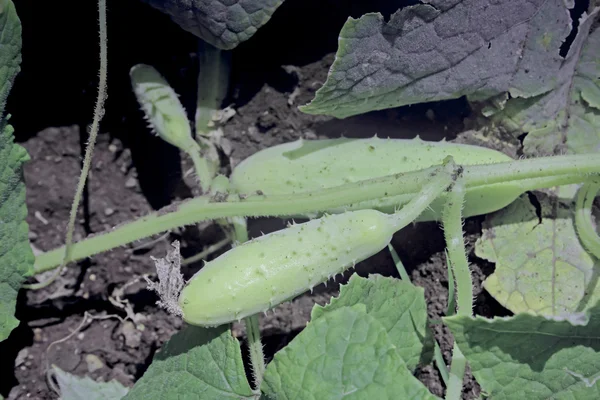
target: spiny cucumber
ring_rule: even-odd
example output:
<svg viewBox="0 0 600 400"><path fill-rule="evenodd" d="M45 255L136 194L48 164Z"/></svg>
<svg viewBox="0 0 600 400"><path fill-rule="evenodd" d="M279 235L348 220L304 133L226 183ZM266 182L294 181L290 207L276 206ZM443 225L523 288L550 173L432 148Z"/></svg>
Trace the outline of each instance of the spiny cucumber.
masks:
<svg viewBox="0 0 600 400"><path fill-rule="evenodd" d="M439 164L450 154L458 165L471 165L513 161L510 157L498 151L478 146L445 142L429 142L418 139L382 139L376 137L368 139L352 139L300 140L271 147L260 151L241 162L234 170L231 176L231 183L235 190L243 194L253 193L259 191L265 194L290 194L311 191L393 174L418 170ZM484 214L498 210L511 203L525 191L519 183L512 182L467 188L464 211L465 217ZM408 202L413 195L401 195L351 205L325 211L329 213L339 213L344 211L370 208L389 213ZM445 196L441 196L419 217L418 221L440 220Z"/></svg>
<svg viewBox="0 0 600 400"><path fill-rule="evenodd" d="M455 177L455 163L449 163L427 183L419 194L415 196L396 214L387 214L374 210L361 210L338 214L329 215L262 236L235 247L214 260L207 263L197 274L193 276L181 292L178 301L184 320L192 325L213 326L228 323L271 308L285 301L289 300L340 273L346 269L382 250L388 245L394 233L414 220L436 198L447 189Z"/></svg>

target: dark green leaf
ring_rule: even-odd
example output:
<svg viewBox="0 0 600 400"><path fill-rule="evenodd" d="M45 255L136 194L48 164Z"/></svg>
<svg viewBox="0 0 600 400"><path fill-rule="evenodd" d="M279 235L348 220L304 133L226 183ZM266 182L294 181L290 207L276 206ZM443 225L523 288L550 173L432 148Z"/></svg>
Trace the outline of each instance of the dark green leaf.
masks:
<svg viewBox="0 0 600 400"><path fill-rule="evenodd" d="M216 47L223 49L232 49L255 34L258 29L268 22L274 12L284 0L237 0L233 1L223 0L143 0L159 10L168 14L178 24L183 28Z"/></svg>

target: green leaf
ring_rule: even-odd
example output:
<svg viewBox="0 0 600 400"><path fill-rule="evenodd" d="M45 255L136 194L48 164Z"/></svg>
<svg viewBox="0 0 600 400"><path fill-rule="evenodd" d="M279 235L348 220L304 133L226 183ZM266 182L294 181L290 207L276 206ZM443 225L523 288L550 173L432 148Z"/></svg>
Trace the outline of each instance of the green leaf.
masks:
<svg viewBox="0 0 600 400"><path fill-rule="evenodd" d="M13 128L7 124L7 118L3 118L0 122L0 341L3 341L18 324L18 320L14 316L17 293L26 276L32 273L34 258L28 239L27 210L25 202L25 186L23 181L22 168L23 163L29 160L29 156L23 147L14 143ZM11 0L0 0L0 113L3 113L7 97L15 77L19 71L21 58L20 52L21 46L21 24Z"/></svg>
<svg viewBox="0 0 600 400"><path fill-rule="evenodd" d="M403 8L395 13L387 24L381 14L375 13L366 14L357 20L350 18L341 30L339 41L339 48L325 84L317 93L315 99L300 110L310 114L324 114L342 118L370 111L424 102L458 98L465 95L474 101L485 100L510 90L513 96L529 96L544 93L553 87L556 76L564 60L558 54L559 47L570 31L569 15L564 0L509 0L500 2L489 0L432 0L425 3Z"/></svg>
<svg viewBox="0 0 600 400"><path fill-rule="evenodd" d="M368 279L353 275L350 279L348 284L341 286L339 298L333 298L330 304L323 307L317 305L312 309L311 320L315 320L330 312L340 308L357 304L364 304L369 315L377 320L386 330L391 341L400 356L410 370L414 370L417 365L430 362L434 343L427 325L427 309L424 296L424 289L403 281L378 275L370 275Z"/></svg>
<svg viewBox="0 0 600 400"><path fill-rule="evenodd" d="M473 318L461 316L445 317L444 321L450 329L460 349L466 357L473 373L478 382L491 399L525 399L529 400L544 399L600 399L600 305L595 305L586 317L583 313L565 318L537 316L526 314L519 314L513 317L488 319L480 317Z"/></svg>
<svg viewBox="0 0 600 400"><path fill-rule="evenodd" d="M333 311L327 312L312 322L282 350L276 354L273 360L267 367L261 388L268 398L280 400L293 399L311 399L318 400L355 399L376 400L395 399L437 399L410 372L398 354L383 325L374 318L366 314L366 305L358 304L352 307L342 307Z"/></svg>
<svg viewBox="0 0 600 400"><path fill-rule="evenodd" d="M258 29L268 22L275 10L282 4L284 0L237 0L233 1L227 0L142 0L155 8L169 15L182 28L216 47L223 49L233 49L242 42L247 40L255 34Z"/></svg>
<svg viewBox="0 0 600 400"><path fill-rule="evenodd" d="M600 265L595 266L592 256L586 252L580 243L574 227L573 207L569 204L565 204L555 197L538 195L541 206L542 220L540 225L535 209L525 194L508 207L489 216L484 224L483 234L476 244L476 255L496 263L496 269L484 283L485 289L499 302L514 313L528 312L544 315L557 315L584 310L595 303L600 297L598 279L600 272Z"/></svg>
<svg viewBox="0 0 600 400"><path fill-rule="evenodd" d="M116 380L112 380L108 382L97 382L88 377L80 377L68 373L53 365L53 373L59 387L61 396L61 400L120 400L127 394L128 388L124 386Z"/></svg>
<svg viewBox="0 0 600 400"><path fill-rule="evenodd" d="M231 399L254 399L255 397L245 375L239 343L232 335L227 326L210 329L188 326L169 340L155 357L149 368L124 399L130 400L135 399L151 400L168 398L212 400Z"/></svg>
<svg viewBox="0 0 600 400"><path fill-rule="evenodd" d="M524 132L529 132L524 141L524 152L529 155L543 155L563 153L587 153L600 151L600 55L600 29L596 28L593 33L589 34L592 25L600 10L599 6L589 15L585 15L581 18L578 33L564 61L556 72L551 86L541 94L532 93L508 100L501 111L493 116L494 120L514 131L516 137Z"/></svg>
<svg viewBox="0 0 600 400"><path fill-rule="evenodd" d="M20 70L22 41L21 36L22 29L21 23L12 0L0 0L0 91L0 116L4 116L4 111L8 95L12 87L13 81Z"/></svg>

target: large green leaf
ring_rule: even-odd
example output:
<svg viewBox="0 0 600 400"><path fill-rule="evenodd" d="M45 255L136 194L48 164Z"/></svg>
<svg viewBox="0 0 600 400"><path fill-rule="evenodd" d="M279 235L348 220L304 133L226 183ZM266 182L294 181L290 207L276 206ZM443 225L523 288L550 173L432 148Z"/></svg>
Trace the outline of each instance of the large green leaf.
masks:
<svg viewBox="0 0 600 400"><path fill-rule="evenodd" d="M407 282L378 275L372 275L367 279L353 274L348 284L341 287L339 298L333 298L331 303L323 307L317 305L313 308L311 316L312 321L327 313L340 308L361 303L365 305L368 314L382 324L400 356L411 370L421 363L427 363L430 359L433 348L433 341L428 328L427 309L425 301L423 288L415 286Z"/></svg>
<svg viewBox="0 0 600 400"><path fill-rule="evenodd" d="M570 31L570 22L566 2L562 0L508 0L504 1L480 0L433 0L404 8L395 13L387 23L381 14L371 13L357 19L348 19L340 34L339 48L325 84L310 104L300 109L306 113L331 115L341 118L370 111L423 102L456 98L466 95L472 100L484 100L508 91L514 96L528 97L548 92L556 86L556 75L565 60L559 56L559 47Z"/></svg>
<svg viewBox="0 0 600 400"><path fill-rule="evenodd" d="M529 314L521 314L508 318L496 318L492 320L480 317L473 318L461 316L445 317L444 321L450 329L460 349L467 359L474 375L483 390L492 399L525 399L529 400L546 399L600 399L600 306L596 305L589 310L589 314L572 314L564 318L536 316Z"/></svg>
<svg viewBox="0 0 600 400"><path fill-rule="evenodd" d="M18 320L14 317L17 293L26 276L32 273L34 258L28 239L27 210L25 202L25 186L23 181L22 164L30 159L24 148L14 143L13 128L6 123L8 118L3 117L0 123L0 341L4 340L18 324ZM21 58L21 25L12 0L0 0L0 115L3 115L7 97L15 77L19 71Z"/></svg>
<svg viewBox="0 0 600 400"><path fill-rule="evenodd" d="M324 314L312 322L282 350L276 354L273 360L267 367L263 383L261 388L268 398L279 400L294 399L327 400L346 399L363 400L410 399L437 399L412 374L401 359L384 326L376 319L367 314L365 305L359 304L350 307L342 307Z"/></svg>
<svg viewBox="0 0 600 400"><path fill-rule="evenodd" d="M216 47L223 49L232 49L255 34L258 29L268 22L274 12L284 0L153 0L143 0L159 10L170 15L173 20L183 28Z"/></svg>
<svg viewBox="0 0 600 400"><path fill-rule="evenodd" d="M171 338L156 356L149 368L124 399L131 400L135 399L146 400L172 398L193 400L256 399L245 375L239 343L232 335L227 326L211 329L188 326Z"/></svg>
<svg viewBox="0 0 600 400"><path fill-rule="evenodd" d="M492 117L497 122L508 127L518 135L524 132L528 133L524 141L524 152L530 155L545 155L559 153L579 153L600 152L600 29L596 28L590 35L590 29L600 10L599 6L589 15L585 15L581 18L578 33L565 59L556 72L551 86L541 94L531 93L530 95L516 96L507 101L502 110ZM536 74L539 68L531 72Z"/></svg>
<svg viewBox="0 0 600 400"><path fill-rule="evenodd" d="M581 245L574 227L573 208L568 204L561 203L557 197L539 196L542 218L540 223L535 209L526 196L522 196L508 207L489 216L484 225L483 234L476 244L476 255L496 263L496 269L484 283L485 289L501 304L515 313L528 312L545 315L556 315L583 310L592 305L600 298L600 286L599 281L600 267Z"/></svg>

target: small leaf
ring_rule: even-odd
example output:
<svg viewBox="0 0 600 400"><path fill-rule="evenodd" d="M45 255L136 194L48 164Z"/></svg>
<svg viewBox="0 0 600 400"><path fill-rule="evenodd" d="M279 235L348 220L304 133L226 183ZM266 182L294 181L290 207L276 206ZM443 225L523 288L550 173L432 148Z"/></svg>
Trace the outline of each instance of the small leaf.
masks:
<svg viewBox="0 0 600 400"><path fill-rule="evenodd" d="M169 340L155 357L150 367L124 399L128 400L137 399L143 400L164 399L167 394L171 398L207 400L236 399L254 399L255 397L245 375L239 343L232 335L227 326L210 329L188 326Z"/></svg>
<svg viewBox="0 0 600 400"><path fill-rule="evenodd" d="M515 96L529 97L552 89L563 60L559 53L560 46L571 30L568 11L564 0L508 0L499 2L488 0L432 0L398 10L387 23L381 14L375 13L366 14L359 19L348 19L340 33L338 50L326 82L311 103L300 108L305 113L330 115L340 118L371 111L424 102L458 98L465 95L474 101L482 101L509 91Z"/></svg>
<svg viewBox="0 0 600 400"><path fill-rule="evenodd" d="M124 386L116 380L112 380L108 382L97 382L88 377L80 377L68 373L53 365L53 370L54 376L58 384L60 390L61 400L120 400L127 394L128 388Z"/></svg>
<svg viewBox="0 0 600 400"><path fill-rule="evenodd" d="M189 120L177 94L160 73L151 66L143 64L135 64L130 71L130 78L133 90L139 103L152 130L164 140L183 151L189 152L198 147L193 139Z"/></svg>
<svg viewBox="0 0 600 400"><path fill-rule="evenodd" d="M480 317L473 318L461 316L445 317L444 321L450 329L460 349L467 359L474 375L478 382L491 399L600 399L600 305L594 305L587 314L571 315L568 319L520 314L513 317L488 319Z"/></svg>
<svg viewBox="0 0 600 400"><path fill-rule="evenodd" d="M216 47L223 49L233 49L242 42L247 40L255 34L258 29L268 22L275 10L282 4L284 0L237 0L233 1L219 0L142 0L155 8L171 16L172 20L182 28Z"/></svg>
<svg viewBox="0 0 600 400"><path fill-rule="evenodd" d="M485 289L501 304L515 313L528 312L544 315L558 315L584 310L595 303L600 297L600 290L598 282L599 266L595 266L593 258L584 249L578 239L574 226L573 208L568 204L561 203L558 198L538 195L541 206L542 220L540 224L535 208L529 201L527 196L523 196L506 208L489 216L484 225L483 236L476 242L476 255L496 263L496 269L484 283Z"/></svg>
<svg viewBox="0 0 600 400"><path fill-rule="evenodd" d="M0 341L4 341L18 324L18 320L14 316L17 293L26 276L32 275L34 257L28 239L27 209L25 201L25 187L22 170L23 163L30 159L24 148L14 142L12 126L7 124L7 118L1 118L0 123ZM0 76L0 116L3 112L6 100L13 81L18 72L21 59L21 25L12 0L0 0L0 64L2 68Z"/></svg>
<svg viewBox="0 0 600 400"><path fill-rule="evenodd" d="M360 303L352 307L342 307L324 314L312 322L282 350L276 354L273 360L267 367L263 383L261 388L268 398L280 400L293 399L321 399L325 400L348 399L375 399L379 400L394 399L437 399L411 373L399 356L384 327L380 322L366 313L366 307Z"/></svg>
<svg viewBox="0 0 600 400"><path fill-rule="evenodd" d="M381 323L386 330L391 341L396 347L397 352L411 370L421 363L426 363L431 359L433 347L433 341L427 325L427 309L425 301L423 288L415 286L405 281L373 274L366 279L354 274L350 279L348 284L341 286L339 298L332 298L331 303L323 307L317 305L312 309L311 320L315 320L330 312L340 308L357 304L364 304L369 315Z"/></svg>

